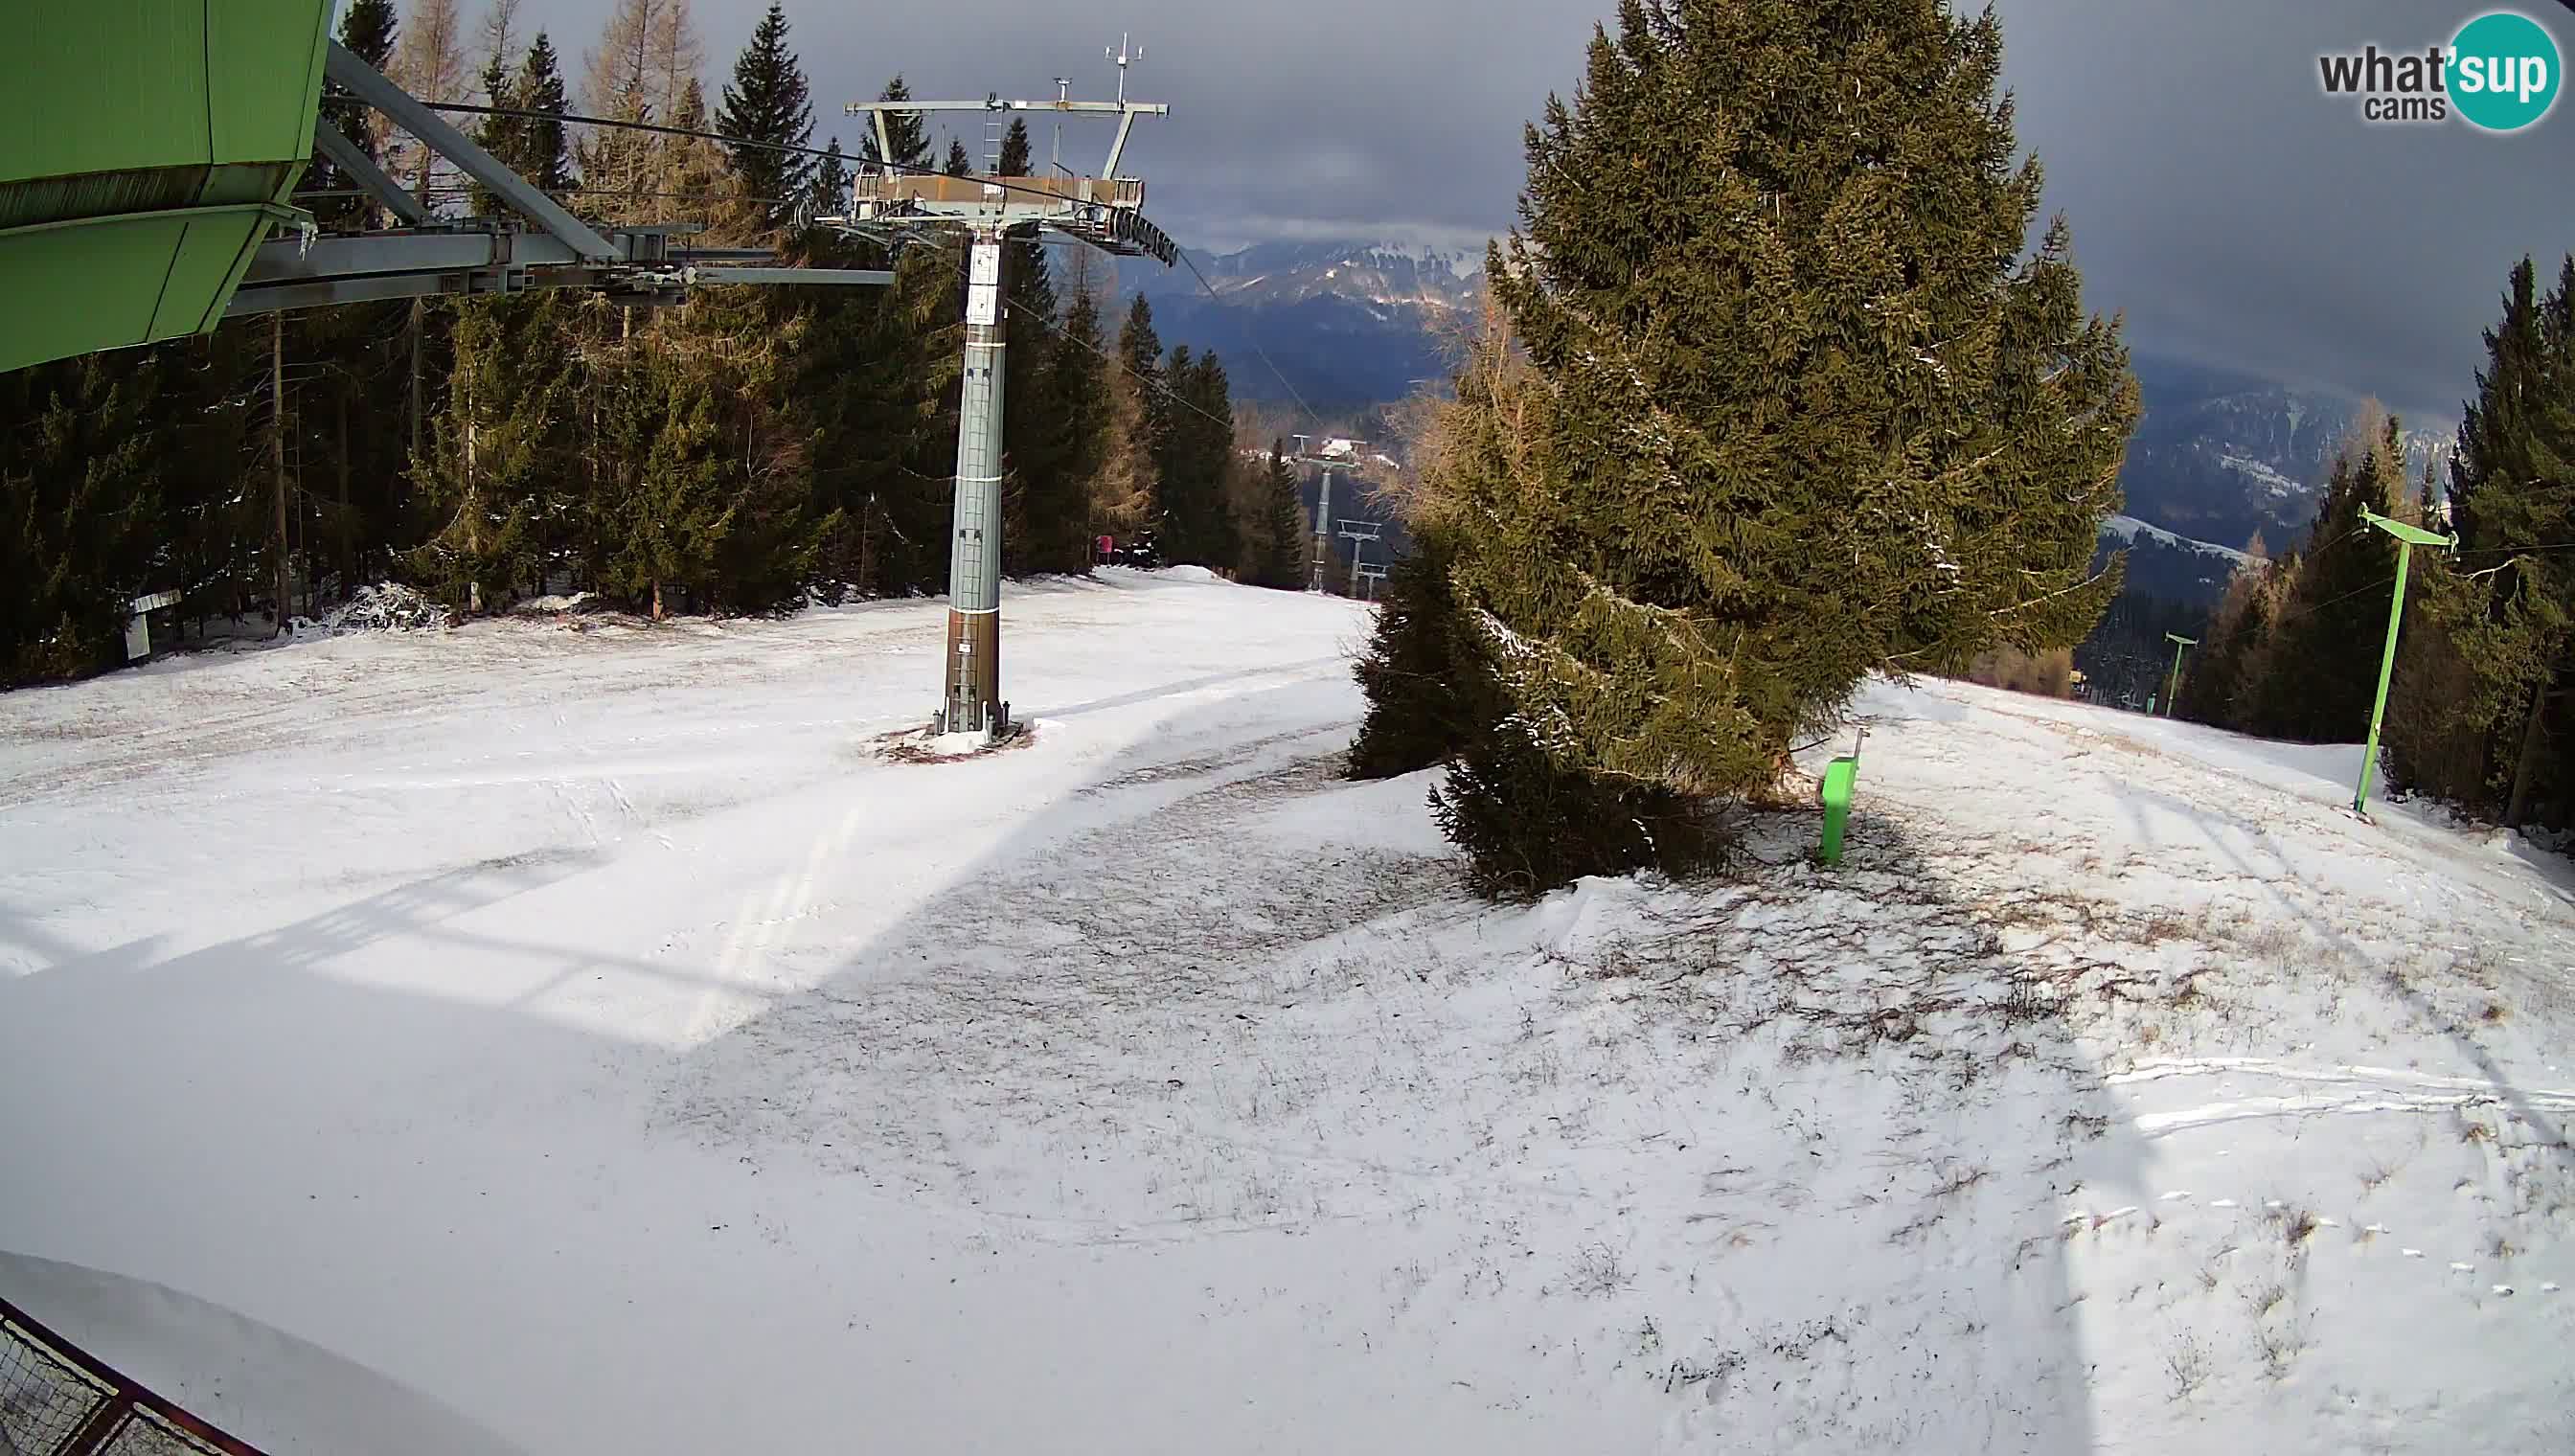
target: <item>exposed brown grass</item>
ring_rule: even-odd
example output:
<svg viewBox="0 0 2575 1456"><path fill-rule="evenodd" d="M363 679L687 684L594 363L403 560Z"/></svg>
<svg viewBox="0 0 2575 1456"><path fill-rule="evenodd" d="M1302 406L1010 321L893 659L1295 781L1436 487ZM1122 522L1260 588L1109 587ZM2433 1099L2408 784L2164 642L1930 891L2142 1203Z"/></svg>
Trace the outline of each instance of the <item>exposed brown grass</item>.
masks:
<svg viewBox="0 0 2575 1456"><path fill-rule="evenodd" d="M2055 649L2033 654L2005 646L1975 656L1962 675L1967 682L2029 694L2063 699L2071 696L2073 666L2071 649Z"/></svg>

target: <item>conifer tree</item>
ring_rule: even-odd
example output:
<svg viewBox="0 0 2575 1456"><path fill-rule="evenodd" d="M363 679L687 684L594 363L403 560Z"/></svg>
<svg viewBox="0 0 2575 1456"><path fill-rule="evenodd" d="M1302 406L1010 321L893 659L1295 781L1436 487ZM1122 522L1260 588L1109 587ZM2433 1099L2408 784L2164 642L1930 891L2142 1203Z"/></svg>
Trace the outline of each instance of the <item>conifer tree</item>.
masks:
<svg viewBox="0 0 2575 1456"><path fill-rule="evenodd" d="M942 402L955 391L960 369L949 307L956 264L944 251L915 247L894 260L896 283L883 290L825 289L797 361L798 395L811 408L810 447L820 507L839 514L840 528L825 549L823 570L839 588L869 596L935 591L944 585L954 464L955 416Z"/></svg>
<svg viewBox="0 0 2575 1456"><path fill-rule="evenodd" d="M2172 713L2177 718L2231 729L2242 725L2249 708L2247 692L2267 654L2272 598L2277 594L2274 565L2258 557L2239 565L2205 627L2199 631Z"/></svg>
<svg viewBox="0 0 2575 1456"><path fill-rule="evenodd" d="M1263 487L1262 558L1251 578L1255 584L1281 590L1301 590L1306 584L1307 567L1305 543L1309 531L1301 501L1301 486L1293 467L1288 463L1284 438L1275 441L1261 476Z"/></svg>
<svg viewBox="0 0 2575 1456"><path fill-rule="evenodd" d="M1160 383L1162 371L1163 346L1155 324L1150 303L1140 292L1132 301L1118 339L1118 351L1122 364L1131 376L1143 382Z"/></svg>
<svg viewBox="0 0 2575 1456"><path fill-rule="evenodd" d="M579 183L573 171L568 132L563 121L537 118L522 118L509 160L518 173L561 202L567 200ZM569 99L558 56L547 33L540 29L523 62L516 86L517 103L525 109L560 117L569 111Z"/></svg>
<svg viewBox="0 0 2575 1456"><path fill-rule="evenodd" d="M723 88L716 130L745 142L801 147L809 143L814 125L809 88L798 57L788 43L789 25L779 0L773 1L736 62L732 81ZM811 158L749 145L728 145L731 169L763 230L787 226L793 219L798 198L815 172Z"/></svg>
<svg viewBox="0 0 2575 1456"><path fill-rule="evenodd" d="M1003 177L1026 177L1032 173L1033 151L1030 132L1023 118L1014 117L1006 131L999 153L995 175Z"/></svg>
<svg viewBox="0 0 2575 1456"><path fill-rule="evenodd" d="M1119 503L1103 490L1116 440L1119 403L1111 382L1097 301L1086 288L1076 292L1065 313L1061 336L1050 353L1044 390L1054 417L1065 424L1060 472L1069 499L1064 506L1065 528L1072 537L1058 571L1082 571L1091 564L1094 537L1120 534Z"/></svg>
<svg viewBox="0 0 2575 1456"><path fill-rule="evenodd" d="M1133 300L1118 339L1118 355L1125 374L1138 386L1146 418L1146 437L1149 450L1159 459L1171 411L1169 395L1164 386L1163 345L1155 325L1150 303L1140 292Z"/></svg>
<svg viewBox="0 0 2575 1456"><path fill-rule="evenodd" d="M1091 475L1089 492L1091 531L1094 536L1105 536L1122 545L1133 542L1157 518L1156 476L1148 416L1143 393L1136 380L1122 369L1105 370L1100 384L1108 399L1106 421L1101 436L1099 465Z"/></svg>
<svg viewBox="0 0 2575 1456"><path fill-rule="evenodd" d="M665 138L660 153L662 191L676 197L700 202L715 194L727 172L722 145L700 136ZM702 86L692 77L684 85L671 122L676 129L693 132L705 132L709 120Z"/></svg>
<svg viewBox="0 0 2575 1456"><path fill-rule="evenodd" d="M850 191L853 178L836 134L828 140L825 156L816 162L806 193L809 212L814 216L841 216L847 214L850 204Z"/></svg>
<svg viewBox="0 0 2575 1456"><path fill-rule="evenodd" d="M161 472L171 438L156 427L161 381L157 350L80 357L0 375L0 686L74 676L113 662L129 602L152 582Z"/></svg>
<svg viewBox="0 0 2575 1456"><path fill-rule="evenodd" d="M2305 548L2286 584L2285 600L2271 626L2272 639L2241 725L2256 734L2312 741L2352 741L2364 734L2376 689L2395 570L2396 545L2390 536L2367 525L2361 512L2391 515L2406 494L2401 431L2395 419L2374 411L2336 459Z"/></svg>
<svg viewBox="0 0 2575 1456"><path fill-rule="evenodd" d="M953 177L966 177L973 173L972 161L961 140L951 136L943 169L946 174Z"/></svg>
<svg viewBox="0 0 2575 1456"><path fill-rule="evenodd" d="M607 589L648 606L654 621L695 604L716 582L720 548L732 526L735 507L726 490L722 434L715 397L707 390L689 388L668 359L656 356L648 372L647 393L661 419L635 486L609 506L615 544L602 576Z"/></svg>
<svg viewBox="0 0 2575 1456"><path fill-rule="evenodd" d="M2117 504L2116 473L2138 406L2115 323L2085 316L2062 220L2023 255L2042 187L2034 161L2015 166L2010 104L1996 93L2002 34L1993 13L1958 18L1937 0L1622 0L1615 37L1595 31L1584 85L1530 130L1521 226L1486 271L1530 367L1525 406L1496 421L1459 523L1454 586L1504 705L1452 777L1443 817L1489 888L1544 889L1567 875L1697 859L1686 799L1773 791L1796 734L1830 724L1866 673L1957 665L1997 644L2038 651L2079 641L2117 588L2118 570L2091 574L2098 520Z"/></svg>
<svg viewBox="0 0 2575 1456"><path fill-rule="evenodd" d="M1241 542L1227 488L1233 449L1233 425L1228 381L1220 360L1212 353L1194 356L1186 344L1173 348L1165 375L1174 399L1159 458L1159 546L1168 562L1196 564L1230 572L1237 569Z"/></svg>
<svg viewBox="0 0 2575 1456"><path fill-rule="evenodd" d="M2559 547L2575 536L2575 255L2566 256L2553 288L2542 293L2534 263L2526 257L2510 272L2499 322L2484 333L2488 364L2476 375L2477 395L2464 409L2449 491L2460 548L2460 582L2446 589L2437 575L2425 600L2471 672L2465 696L2447 706L2444 718L2457 729L2484 740L2480 757L2493 778L2475 806L2498 809L2505 824L2522 824L2538 799L2555 798L2562 821L2575 775L2575 734L2563 733L2563 704L2575 678L2575 566ZM2456 685L2429 681L2398 685L2397 694L2451 695Z"/></svg>
<svg viewBox="0 0 2575 1456"><path fill-rule="evenodd" d="M476 144L496 158L515 167L520 153L519 138L525 124L518 118L502 115L483 116L476 130ZM489 105L497 111L520 109L519 89L503 55L496 51L488 57L479 82ZM503 216L507 211L496 193L479 181L469 182L469 204L476 217L494 218Z"/></svg>
<svg viewBox="0 0 2575 1456"><path fill-rule="evenodd" d="M461 300L453 304L453 355L446 406L437 419L429 458L415 463L414 478L422 504L438 523L430 540L410 555L409 569L415 579L463 611L494 611L543 578L545 526L562 511L552 496L570 473L574 381L566 299L540 296Z"/></svg>
<svg viewBox="0 0 2575 1456"><path fill-rule="evenodd" d="M1366 649L1353 669L1368 708L1349 751L1348 776L1361 779L1390 777L1431 767L1458 753L1467 741L1469 727L1452 684L1461 681L1461 660L1471 658L1472 643L1459 647L1463 627L1449 578L1454 559L1444 527L1425 521L1410 522L1413 550L1392 564Z"/></svg>

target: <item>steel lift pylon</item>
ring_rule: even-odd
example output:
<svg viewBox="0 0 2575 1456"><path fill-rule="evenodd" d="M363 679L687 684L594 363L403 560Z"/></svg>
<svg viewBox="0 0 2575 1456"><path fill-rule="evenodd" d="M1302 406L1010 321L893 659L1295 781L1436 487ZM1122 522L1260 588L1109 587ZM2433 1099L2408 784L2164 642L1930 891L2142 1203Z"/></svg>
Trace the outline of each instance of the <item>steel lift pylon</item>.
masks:
<svg viewBox="0 0 2575 1456"><path fill-rule="evenodd" d="M964 368L952 526L951 597L941 696L930 727L933 733L981 733L991 743L1015 731L1000 681L1000 599L1007 322L1007 242L1052 231L1114 255L1150 257L1169 267L1177 258L1174 243L1142 215L1145 183L1118 170L1136 118L1167 115L1169 106L1125 100L1125 70L1134 58L1123 48L1111 57L1121 67L1120 99L1114 102L1012 101L994 94L979 102L884 101L849 105L846 113L872 117L879 163L858 169L847 217L817 220L867 238L897 245L922 232L964 233L970 244ZM1010 113L1117 116L1118 129L1100 176L925 175L882 164L894 154L886 118L896 113Z"/></svg>

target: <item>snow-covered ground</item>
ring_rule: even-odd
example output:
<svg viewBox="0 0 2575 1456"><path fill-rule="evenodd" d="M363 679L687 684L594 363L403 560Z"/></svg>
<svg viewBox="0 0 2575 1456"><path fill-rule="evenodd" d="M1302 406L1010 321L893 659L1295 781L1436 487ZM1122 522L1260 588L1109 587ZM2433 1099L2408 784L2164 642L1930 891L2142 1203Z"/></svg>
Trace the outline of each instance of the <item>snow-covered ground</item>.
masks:
<svg viewBox="0 0 2575 1456"><path fill-rule="evenodd" d="M1874 687L1849 863L1810 867L1811 814L1761 818L1740 876L1708 886L1598 880L1513 910L1464 900L1416 779L1351 786L1333 776L1358 705L1345 668L1364 607L1117 571L1011 594L1004 680L1033 740L965 763L891 759L878 736L919 726L937 686L941 607L898 603L726 626L510 621L180 661L0 701L0 1291L182 1397L221 1389L221 1419L281 1452L342 1448L314 1384L389 1380L531 1451L2533 1451L2575 1449L2575 875L2560 861L2382 808L2374 825L2344 814L2357 748L2301 749L1946 683ZM235 1319L259 1357L213 1371L205 1333Z"/></svg>

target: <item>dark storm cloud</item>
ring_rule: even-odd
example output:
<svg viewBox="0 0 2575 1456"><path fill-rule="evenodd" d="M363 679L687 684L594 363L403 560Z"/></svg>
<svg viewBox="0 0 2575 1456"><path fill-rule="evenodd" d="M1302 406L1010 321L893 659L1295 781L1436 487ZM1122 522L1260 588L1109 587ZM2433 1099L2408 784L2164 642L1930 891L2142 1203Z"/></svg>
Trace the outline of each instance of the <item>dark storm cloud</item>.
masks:
<svg viewBox="0 0 2575 1456"><path fill-rule="evenodd" d="M2395 0L2173 0L2146 6L2006 0L2006 76L2019 97L2018 135L2046 167L2049 206L2068 213L2093 304L2126 310L2135 346L2384 398L2399 411L2449 418L2469 391L2507 269L2527 251L2551 262L2575 246L2575 106L2564 104L2532 130L2498 137L2454 122L2425 126L2364 124L2354 102L2321 95L2315 60L2321 51L2415 51L2444 40L2484 5ZM2575 56L2575 13L2550 3L2524 5Z"/></svg>
<svg viewBox="0 0 2575 1456"><path fill-rule="evenodd" d="M2447 416L2466 391L2506 268L2526 251L2553 257L2575 246L2575 100L2528 133L2498 138L2462 126L2371 126L2317 88L2319 50L2415 50L2443 39L2483 6L2427 0L2002 0L2009 82L2019 97L2018 137L2046 166L2049 207L2069 214L2093 306L2124 310L2137 348L2385 398L2403 411ZM1295 234L1466 243L1508 226L1521 173L1520 132L1551 90L1569 92L1601 0L1306 0L1293 4L1155 0L1104 8L1024 0L963 6L805 4L789 7L816 96L819 128L855 143L857 122L837 113L902 70L920 96L1053 95L1052 77L1073 77L1076 96L1108 96L1116 82L1101 49L1130 29L1147 50L1131 89L1174 106L1171 118L1139 124L1133 159L1151 183L1149 211L1188 244L1213 247ZM722 75L765 0L695 0L713 75ZM606 8L603 0L530 0L531 17L573 34L576 55ZM2575 59L2575 14L2556 4L2524 1ZM1107 135L1097 126L1068 130L1068 159L1094 167ZM961 118L970 148L980 149L980 121Z"/></svg>

